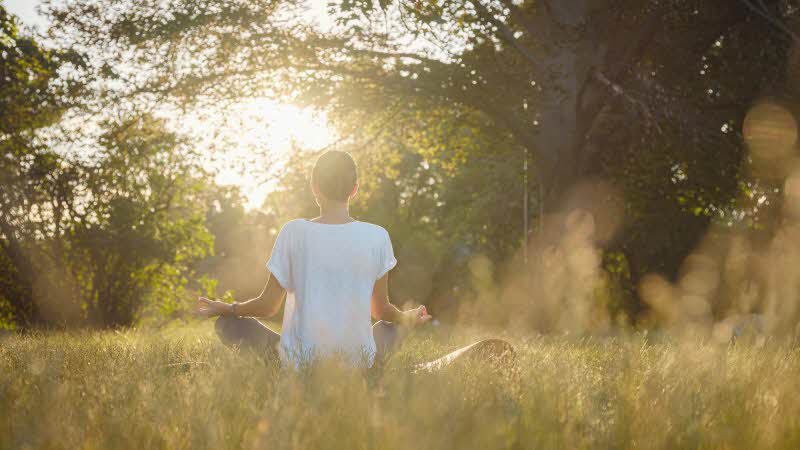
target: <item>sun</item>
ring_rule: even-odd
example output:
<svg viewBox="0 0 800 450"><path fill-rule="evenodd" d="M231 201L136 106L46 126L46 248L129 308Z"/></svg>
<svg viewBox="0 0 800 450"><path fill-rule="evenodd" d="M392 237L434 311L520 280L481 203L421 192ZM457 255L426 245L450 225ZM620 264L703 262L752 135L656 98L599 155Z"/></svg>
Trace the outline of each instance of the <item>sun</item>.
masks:
<svg viewBox="0 0 800 450"><path fill-rule="evenodd" d="M317 149L327 146L332 142L334 133L330 128L325 114L287 104L280 104L268 99L257 99L241 103L235 107L233 113L243 122L247 130L242 139L256 141L265 139L269 141L270 146L277 150L289 151L293 142L299 143L301 148Z"/></svg>
<svg viewBox="0 0 800 450"><path fill-rule="evenodd" d="M198 138L208 154L206 167L217 174L215 182L222 185L237 185L246 199L245 207L250 210L260 207L266 196L278 186L276 181L269 179L268 174L280 168L294 149L319 150L328 146L337 139L325 113L264 98L244 100L223 109L209 108L190 114L180 128Z"/></svg>

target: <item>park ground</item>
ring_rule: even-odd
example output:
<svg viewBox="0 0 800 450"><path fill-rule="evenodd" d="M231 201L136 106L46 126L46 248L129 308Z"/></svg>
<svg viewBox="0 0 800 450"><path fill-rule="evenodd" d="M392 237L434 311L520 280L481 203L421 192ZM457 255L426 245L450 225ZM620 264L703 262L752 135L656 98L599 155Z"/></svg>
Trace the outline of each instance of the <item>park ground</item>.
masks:
<svg viewBox="0 0 800 450"><path fill-rule="evenodd" d="M453 333L444 327L421 331L406 342L382 373L360 373L323 363L299 372L284 370L218 344L209 322L149 330L54 332L0 335L0 449L36 448L93 449L147 448L190 449L260 448L333 449L499 449L594 449L627 448L654 449L800 449L800 350L788 342L769 339L732 345L638 334L598 338L561 336L507 337L518 348L516 370L499 369L492 364L470 362L435 374L410 374L413 366L471 341L497 334L475 330Z"/></svg>

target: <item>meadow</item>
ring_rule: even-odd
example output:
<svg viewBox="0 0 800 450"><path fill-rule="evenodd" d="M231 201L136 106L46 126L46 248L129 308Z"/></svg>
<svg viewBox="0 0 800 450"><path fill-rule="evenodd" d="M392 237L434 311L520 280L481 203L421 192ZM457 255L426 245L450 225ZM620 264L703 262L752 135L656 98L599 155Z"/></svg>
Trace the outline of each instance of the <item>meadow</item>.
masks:
<svg viewBox="0 0 800 450"><path fill-rule="evenodd" d="M617 448L800 449L800 352L789 343L772 340L724 345L693 339L654 338L643 334L598 338L559 336L507 337L518 349L515 369L498 368L491 364L470 362L433 374L411 374L411 367L489 333L473 330L454 333L445 328L422 330L406 341L382 372L364 373L322 363L296 373L218 344L209 323L153 330L54 332L0 336L0 449L53 448L77 449L160 448L435 449L458 448L580 449Z"/></svg>

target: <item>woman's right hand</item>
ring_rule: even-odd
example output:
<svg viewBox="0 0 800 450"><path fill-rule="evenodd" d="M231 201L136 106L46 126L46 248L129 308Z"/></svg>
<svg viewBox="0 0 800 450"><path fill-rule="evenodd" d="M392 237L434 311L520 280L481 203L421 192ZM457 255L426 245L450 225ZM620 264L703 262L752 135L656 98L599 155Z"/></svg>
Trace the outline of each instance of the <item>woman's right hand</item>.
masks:
<svg viewBox="0 0 800 450"><path fill-rule="evenodd" d="M423 304L418 307L413 309L408 310L403 313L406 317L406 323L411 326L415 326L423 324L431 320L433 315L428 314L426 307Z"/></svg>
<svg viewBox="0 0 800 450"><path fill-rule="evenodd" d="M222 315L229 306L227 303L216 301L203 297L199 297L195 308L194 313L200 317L209 318Z"/></svg>

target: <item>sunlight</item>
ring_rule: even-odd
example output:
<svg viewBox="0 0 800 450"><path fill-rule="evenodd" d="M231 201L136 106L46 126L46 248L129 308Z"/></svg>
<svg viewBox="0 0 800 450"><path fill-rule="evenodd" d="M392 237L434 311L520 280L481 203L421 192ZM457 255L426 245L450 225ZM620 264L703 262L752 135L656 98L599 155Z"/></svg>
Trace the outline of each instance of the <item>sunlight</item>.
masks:
<svg viewBox="0 0 800 450"><path fill-rule="evenodd" d="M208 168L218 173L216 180L218 184L239 186L246 200L246 209L252 209L260 207L267 194L277 187L276 180L270 179L283 164L293 150L320 150L335 141L335 132L329 125L326 114L288 104L283 104L264 98L258 98L241 102L224 110L208 109L190 115L182 127L191 134L198 137L209 154Z"/></svg>
<svg viewBox="0 0 800 450"><path fill-rule="evenodd" d="M305 148L316 149L326 146L331 142L333 133L328 127L325 113L316 114L310 110L297 107L293 105L282 104L266 99L257 99L241 103L232 112L234 118L238 118L244 126L241 136L245 143L259 143L266 140L268 145L278 151L288 151L294 142Z"/></svg>

